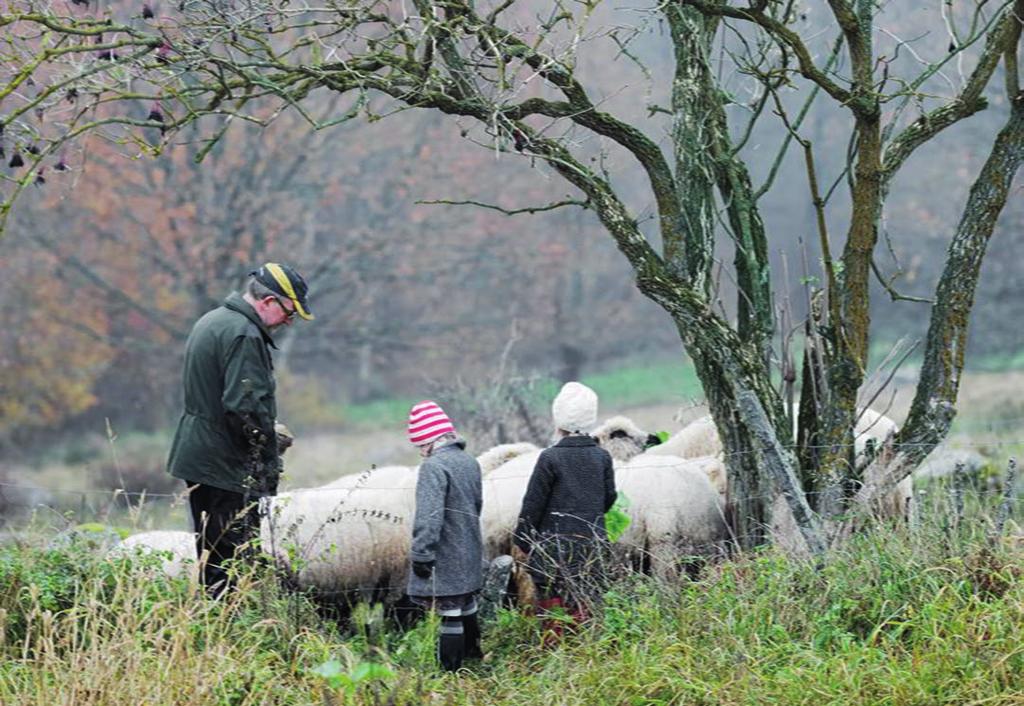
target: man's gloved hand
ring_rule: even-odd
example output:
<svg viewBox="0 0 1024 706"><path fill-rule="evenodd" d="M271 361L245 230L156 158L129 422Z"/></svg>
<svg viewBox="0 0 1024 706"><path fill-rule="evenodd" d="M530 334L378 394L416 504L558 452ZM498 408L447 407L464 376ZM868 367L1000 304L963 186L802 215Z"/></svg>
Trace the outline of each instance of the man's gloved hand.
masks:
<svg viewBox="0 0 1024 706"><path fill-rule="evenodd" d="M412 561L412 569L415 575L422 579L429 579L433 573L435 563L433 560L425 562Z"/></svg>
<svg viewBox="0 0 1024 706"><path fill-rule="evenodd" d="M266 444L267 438L266 436L260 428L250 423L245 423L243 427L243 432L251 445L258 448L262 448Z"/></svg>

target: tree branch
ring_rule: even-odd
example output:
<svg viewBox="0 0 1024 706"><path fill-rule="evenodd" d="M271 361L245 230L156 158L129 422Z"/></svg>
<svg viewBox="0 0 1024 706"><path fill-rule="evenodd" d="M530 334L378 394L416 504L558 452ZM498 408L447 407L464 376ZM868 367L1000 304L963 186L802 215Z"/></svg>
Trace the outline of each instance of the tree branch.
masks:
<svg viewBox="0 0 1024 706"><path fill-rule="evenodd" d="M439 200L417 200L415 204L432 205L469 205L476 206L497 211L509 216L524 214L532 214L549 211L568 206L576 206L586 209L590 209L590 202L586 200L576 200L570 199L551 203L544 206L530 207L515 209L508 209L492 204L471 200L464 200L458 201L443 199Z"/></svg>
<svg viewBox="0 0 1024 706"><path fill-rule="evenodd" d="M883 157L883 181L888 182L917 148L945 129L985 108L987 103L982 94L1004 53L1015 46L1020 29L1020 22L1015 16L1012 8L1004 8L1002 17L988 36L985 47L973 71L958 96L950 102L923 115L893 138L885 150Z"/></svg>
<svg viewBox="0 0 1024 706"><path fill-rule="evenodd" d="M762 27L778 41L784 44L796 55L801 75L815 83L843 105L848 104L852 97L851 92L835 83L815 64L807 47L798 35L781 22L755 9L743 8L714 4L708 0L681 0L682 5L696 8L706 15L727 17L750 21Z"/></svg>

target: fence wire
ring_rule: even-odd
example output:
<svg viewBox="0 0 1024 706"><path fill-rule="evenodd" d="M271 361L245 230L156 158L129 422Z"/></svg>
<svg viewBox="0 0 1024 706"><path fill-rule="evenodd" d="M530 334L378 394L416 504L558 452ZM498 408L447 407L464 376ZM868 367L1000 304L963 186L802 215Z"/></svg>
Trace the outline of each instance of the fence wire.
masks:
<svg viewBox="0 0 1024 706"><path fill-rule="evenodd" d="M407 512L395 513L385 506L364 507L360 505L360 494L380 491L414 493L414 475L407 484L371 485L376 468L371 468L349 476L353 483L348 487L323 486L286 491L283 498L269 501L271 535L280 534L287 538L290 530L300 524L294 519L279 524L274 519L274 512L287 511L287 496L319 494L338 499L326 512L326 518L317 526L304 528L304 540L295 553L305 561L316 561L320 545L326 537L335 539L334 545L344 546L344 530L352 530L352 521L367 526L385 523L406 526L405 532L410 531L411 515ZM119 501L125 501L130 512L141 513L146 500L171 501L171 505L183 503L188 490L175 493L102 489L67 488L2 481L0 485L0 501L12 507L53 509L46 503L59 495L79 498L81 515L88 510L101 515L109 514ZM927 485L951 488L944 506L935 508L937 513L946 512L955 519L946 525L960 525L966 497L979 506L994 506L997 498L1006 504L1008 514L1015 518L1019 515L1021 498L1015 493L994 485L981 488L967 487L962 478L932 478ZM740 546L771 533L772 528L766 525L759 528L760 533L738 536L730 530L729 537L706 543L687 542L686 551L696 555L714 556L726 553L729 545ZM650 543L639 545L623 540L615 551L653 563L664 560L651 552ZM946 451L1024 445L1024 440L1004 440L997 442L955 442L942 445ZM494 477L493 472L484 475L484 483L504 481L518 483L523 489L532 471L524 469L522 473ZM642 503L643 512L679 511L680 503L673 498L662 503ZM660 457L657 463L629 463L630 470L665 469ZM770 503L780 496L773 490L749 498ZM497 531L504 534L498 542L508 546L511 542L512 527L504 526ZM341 537L330 526L343 520L351 522L341 525ZM821 491L804 493L812 504ZM367 587L344 589L352 593L366 593ZM719 508L725 526L731 526L725 516L726 508ZM739 454L722 455L718 457L725 462ZM90 500L106 505L103 509L93 507ZM515 504L519 497L498 505ZM399 589L405 586L386 586L385 589ZM374 590L382 590L379 582ZM65 519L66 527L72 523Z"/></svg>
<svg viewBox="0 0 1024 706"><path fill-rule="evenodd" d="M99 496L126 496L132 498L147 498L182 499L187 494L186 490L171 493L129 490L121 488L101 488L85 489L0 481L0 493L4 488L43 493L63 493L72 495ZM963 450L987 449L1019 446L1024 447L1024 438L1020 439L980 442L956 442L944 443L936 448L943 452ZM356 490L362 487L357 481L351 488L344 487L320 486L309 488L284 489L281 494L332 493ZM717 454L715 458L721 459L727 466L729 458L737 458L762 452L757 449L739 452ZM361 478L388 467L374 467L358 472L344 475L340 478ZM807 445L802 448L810 450L822 450L834 448L856 448L856 444L844 445ZM373 490L410 490L411 485L383 486L374 485ZM646 468L664 468L662 464L630 464L630 470L642 470ZM500 476L502 480L513 480L528 477L531 473L528 471L521 475ZM911 448L933 446L925 443L915 444L899 444L899 448ZM783 444L782 447L793 453L798 447L794 444ZM492 471L483 475L485 480L491 475ZM698 459L689 458L684 461L692 461Z"/></svg>

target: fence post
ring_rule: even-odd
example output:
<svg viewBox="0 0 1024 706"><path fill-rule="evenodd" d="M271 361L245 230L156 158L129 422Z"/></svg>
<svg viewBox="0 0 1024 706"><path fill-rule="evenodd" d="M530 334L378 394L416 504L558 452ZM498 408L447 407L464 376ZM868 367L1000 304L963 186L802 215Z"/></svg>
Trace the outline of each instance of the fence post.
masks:
<svg viewBox="0 0 1024 706"><path fill-rule="evenodd" d="M1007 470L1003 488L1002 499L998 512L993 541L998 540L1003 534L1006 523L1009 518L1012 504L1014 500L1014 490L1016 478L1017 467L1016 460L1011 457L1008 462Z"/></svg>
<svg viewBox="0 0 1024 706"><path fill-rule="evenodd" d="M965 478L964 465L962 462L957 462L953 473L952 484L950 488L950 494L952 517L951 529L954 536L959 532L960 525L964 510L964 476Z"/></svg>

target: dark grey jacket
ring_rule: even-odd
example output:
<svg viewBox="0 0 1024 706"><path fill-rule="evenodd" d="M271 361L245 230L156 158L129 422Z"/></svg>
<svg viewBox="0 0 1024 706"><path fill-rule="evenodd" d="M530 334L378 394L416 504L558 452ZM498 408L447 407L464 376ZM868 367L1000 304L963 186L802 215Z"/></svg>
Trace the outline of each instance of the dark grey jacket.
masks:
<svg viewBox="0 0 1024 706"><path fill-rule="evenodd" d="M416 489L416 505L410 556L412 561L423 562L435 561L433 575L425 580L410 572L408 590L410 596L451 596L475 592L481 588L483 579L482 568L483 546L480 521L482 502L481 472L477 461L465 451L465 441L457 440L434 450L421 464Z"/></svg>
<svg viewBox="0 0 1024 706"><path fill-rule="evenodd" d="M606 538L604 514L612 505L616 498L613 464L610 455L589 436L568 436L541 453L530 479L524 498L515 535L515 543L527 553L534 543L545 538L559 536L590 540L601 540Z"/></svg>

